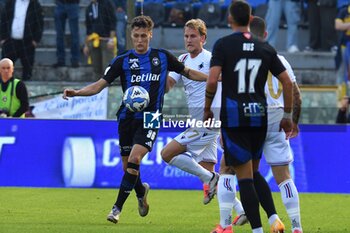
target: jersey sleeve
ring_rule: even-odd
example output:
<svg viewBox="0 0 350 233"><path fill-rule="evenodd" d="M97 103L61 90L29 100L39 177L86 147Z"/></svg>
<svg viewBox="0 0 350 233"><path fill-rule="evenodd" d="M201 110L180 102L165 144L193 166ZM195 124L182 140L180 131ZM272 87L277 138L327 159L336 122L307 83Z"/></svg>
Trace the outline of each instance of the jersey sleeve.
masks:
<svg viewBox="0 0 350 233"><path fill-rule="evenodd" d="M182 75L172 71L173 72L169 72L169 75L167 76L169 76L176 82L178 82L180 79Z"/></svg>
<svg viewBox="0 0 350 233"><path fill-rule="evenodd" d="M110 84L117 78L121 76L123 73L123 57L118 57L115 59L113 59L111 63L105 70L103 79L104 79Z"/></svg>
<svg viewBox="0 0 350 233"><path fill-rule="evenodd" d="M224 52L223 43L221 39L217 40L213 47L212 56L210 62L210 67L217 66L223 66L224 62Z"/></svg>
<svg viewBox="0 0 350 233"><path fill-rule="evenodd" d="M169 75L173 80L174 78L174 81L178 82L181 78L182 75L178 73L171 71L173 72L169 72L169 73L168 77ZM184 56L185 56L185 54L181 54L183 55L180 55L178 59L180 62L182 61Z"/></svg>
<svg viewBox="0 0 350 233"><path fill-rule="evenodd" d="M178 60L174 55L169 52L165 50L163 50L167 57L168 63L168 69L169 71L173 71L177 73L181 73L185 68L184 64L179 61Z"/></svg>
<svg viewBox="0 0 350 233"><path fill-rule="evenodd" d="M292 82L296 82L296 77L290 64L284 57L279 55L278 57L279 57L282 62L282 63L285 67L290 78Z"/></svg>
<svg viewBox="0 0 350 233"><path fill-rule="evenodd" d="M277 55L277 53L275 49L271 47L270 47L272 52L271 57L272 57L271 59L270 70L272 74L276 77L281 73L286 70L286 69L282 63L282 62Z"/></svg>

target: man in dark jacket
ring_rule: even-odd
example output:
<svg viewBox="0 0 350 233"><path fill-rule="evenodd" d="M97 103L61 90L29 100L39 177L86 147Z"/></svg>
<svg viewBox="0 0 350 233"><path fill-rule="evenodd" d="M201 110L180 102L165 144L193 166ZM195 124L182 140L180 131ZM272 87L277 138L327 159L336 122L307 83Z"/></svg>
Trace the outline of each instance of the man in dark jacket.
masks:
<svg viewBox="0 0 350 233"><path fill-rule="evenodd" d="M104 68L107 67L110 62L116 54L116 24L115 7L113 3L109 0L92 0L86 9L85 19L86 29L87 35L85 41L85 45L83 51L86 56L91 56L91 63L93 67L95 73L100 77L104 72Z"/></svg>
<svg viewBox="0 0 350 233"><path fill-rule="evenodd" d="M43 31L43 13L42 8L38 0L7 0L1 15L1 34L0 34L2 49L2 57L6 57L10 59L14 62L19 58L21 61L23 68L22 80L28 80L31 78L36 48L41 39Z"/></svg>
<svg viewBox="0 0 350 233"><path fill-rule="evenodd" d="M348 113L350 102L350 98L347 96L345 96L340 102L340 106L338 110L337 118L336 119L336 123L344 124L345 123L350 123L350 114Z"/></svg>

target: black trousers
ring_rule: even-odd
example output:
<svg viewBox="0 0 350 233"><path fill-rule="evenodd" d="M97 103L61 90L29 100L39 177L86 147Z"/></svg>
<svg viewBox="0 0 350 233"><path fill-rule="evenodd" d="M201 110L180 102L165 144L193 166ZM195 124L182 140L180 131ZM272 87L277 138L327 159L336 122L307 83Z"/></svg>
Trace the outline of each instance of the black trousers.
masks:
<svg viewBox="0 0 350 233"><path fill-rule="evenodd" d="M31 78L34 61L35 52L35 48L31 40L23 40L7 39L4 43L2 49L2 57L11 59L14 63L18 60L19 58L23 67L22 79L24 80L28 80Z"/></svg>
<svg viewBox="0 0 350 233"><path fill-rule="evenodd" d="M329 51L331 47L337 45L337 34L334 25L334 21L336 17L337 11L336 5L332 6L321 6L316 3L318 1L312 0L308 2L308 14L310 35L309 46L314 49L320 49L324 51Z"/></svg>

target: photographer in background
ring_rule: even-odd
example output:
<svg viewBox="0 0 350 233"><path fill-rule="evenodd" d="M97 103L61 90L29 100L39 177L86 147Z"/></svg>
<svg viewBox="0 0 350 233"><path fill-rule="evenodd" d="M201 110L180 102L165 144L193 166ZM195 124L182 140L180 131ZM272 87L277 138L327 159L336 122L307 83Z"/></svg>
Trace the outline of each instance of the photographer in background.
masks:
<svg viewBox="0 0 350 233"><path fill-rule="evenodd" d="M350 114L348 114L349 107L350 101L350 97L346 96L344 96L342 100L340 102L340 106L338 112L337 118L336 119L336 123L350 123Z"/></svg>
<svg viewBox="0 0 350 233"><path fill-rule="evenodd" d="M26 87L24 83L20 80L13 77L14 67L13 61L7 58L3 58L5 59L0 60L0 73L1 77L0 100L0 118L7 117L25 117L25 112L29 109L28 95Z"/></svg>

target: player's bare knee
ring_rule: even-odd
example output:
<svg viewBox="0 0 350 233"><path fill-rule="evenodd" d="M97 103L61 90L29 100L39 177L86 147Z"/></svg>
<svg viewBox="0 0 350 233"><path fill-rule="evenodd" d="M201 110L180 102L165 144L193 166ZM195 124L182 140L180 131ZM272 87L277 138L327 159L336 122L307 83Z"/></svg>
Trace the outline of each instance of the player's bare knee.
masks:
<svg viewBox="0 0 350 233"><path fill-rule="evenodd" d="M130 155L128 159L128 164L131 163L136 164L140 164L142 159L142 157L134 155L135 156Z"/></svg>
<svg viewBox="0 0 350 233"><path fill-rule="evenodd" d="M164 147L161 151L161 156L164 161L168 163L169 163L174 156L171 155L173 154L171 154L169 149L166 147Z"/></svg>

